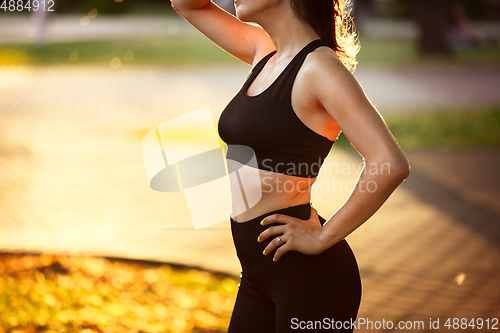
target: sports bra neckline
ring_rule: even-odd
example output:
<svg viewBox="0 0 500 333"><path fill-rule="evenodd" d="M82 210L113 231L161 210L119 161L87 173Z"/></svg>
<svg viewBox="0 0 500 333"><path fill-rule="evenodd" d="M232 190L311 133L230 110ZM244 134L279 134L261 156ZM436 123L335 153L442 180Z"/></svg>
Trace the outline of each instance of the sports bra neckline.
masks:
<svg viewBox="0 0 500 333"><path fill-rule="evenodd" d="M251 75L245 84L243 88L243 97L250 99L259 97L263 95L267 92L271 90L274 85L281 79L292 66L292 65L299 57L310 45L319 41L323 43L322 39L317 39L312 41L306 45L298 52L294 56L291 60L280 73L272 82L271 84L257 95L248 95L248 90L250 86L255 80L270 59L277 51L277 50L272 51L258 62L253 68L251 72Z"/></svg>

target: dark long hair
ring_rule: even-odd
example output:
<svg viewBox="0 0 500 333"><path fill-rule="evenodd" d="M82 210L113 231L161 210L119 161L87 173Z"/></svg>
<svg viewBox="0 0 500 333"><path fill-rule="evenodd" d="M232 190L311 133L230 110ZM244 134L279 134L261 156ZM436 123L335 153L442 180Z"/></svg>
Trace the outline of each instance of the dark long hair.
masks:
<svg viewBox="0 0 500 333"><path fill-rule="evenodd" d="M323 41L336 52L340 59L349 70L354 71L355 67L357 63L356 56L360 48L350 13L346 8L348 4L349 0L290 0L292 8L298 17L305 22L310 24Z"/></svg>

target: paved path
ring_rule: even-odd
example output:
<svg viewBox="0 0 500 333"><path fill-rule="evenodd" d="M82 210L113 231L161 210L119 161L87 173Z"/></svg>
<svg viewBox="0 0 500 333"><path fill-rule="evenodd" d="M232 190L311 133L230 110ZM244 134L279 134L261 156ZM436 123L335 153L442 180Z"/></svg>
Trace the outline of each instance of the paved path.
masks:
<svg viewBox="0 0 500 333"><path fill-rule="evenodd" d="M355 75L363 87L368 96L381 113L398 112L428 109L472 108L484 106L500 105L500 64L496 66L474 66L438 67L378 68L371 67L365 68L361 66L355 71Z"/></svg>
<svg viewBox="0 0 500 333"><path fill-rule="evenodd" d="M189 214L183 194L153 192L148 186L142 158L141 141L145 132L177 115L209 106L215 119L247 74L247 66L240 69L205 69L197 74L191 69L74 67L0 68L0 249L7 251L31 251L112 256L156 260L192 265L238 275L239 267L234 251L227 221L211 231L164 230L172 226L190 226ZM363 280L363 296L359 317L373 320L424 320L427 329L429 318L441 318L441 331L445 331L442 320L449 317L483 318L500 317L500 210L498 206L500 154L498 149L468 152L407 152L413 168L412 173L375 216L347 238L357 257ZM347 197L360 162L359 156L339 149L333 149L315 188L312 202L323 217L330 217ZM360 69L358 78L382 112L395 101L373 84L378 76L383 84L402 87L410 82L415 85L426 77L422 72L416 72L417 80L412 80L403 72L392 72L386 77ZM412 90L412 106L428 102L429 87ZM484 100L490 103L499 103L486 89ZM436 84L441 85L444 79L434 72ZM408 106L401 98L401 108ZM333 189L335 183L344 186Z"/></svg>
<svg viewBox="0 0 500 333"><path fill-rule="evenodd" d="M249 72L250 66L244 64L240 66L222 67L180 67L176 68L124 66L116 70L98 66L77 67L73 66L54 66L39 68L28 66L0 67L0 85L3 89L2 113L39 113L45 115L70 108L73 114L86 115L96 113L99 117L130 116L135 117L138 112L145 123L156 121L162 122L169 117L212 104L215 117L217 110L221 110L241 85ZM500 105L500 64L497 66L479 66L404 68L388 68L360 67L356 70L355 75L370 99L382 114L432 108L456 108L490 106ZM68 85L76 88L66 92ZM108 103L112 103L115 108L109 108ZM70 104L71 98L78 99ZM61 88L65 93L61 94Z"/></svg>

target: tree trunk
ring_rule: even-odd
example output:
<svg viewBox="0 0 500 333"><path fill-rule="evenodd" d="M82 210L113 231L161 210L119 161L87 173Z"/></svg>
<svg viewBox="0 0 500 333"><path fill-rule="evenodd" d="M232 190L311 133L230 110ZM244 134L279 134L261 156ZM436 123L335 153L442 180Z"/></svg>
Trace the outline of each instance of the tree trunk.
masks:
<svg viewBox="0 0 500 333"><path fill-rule="evenodd" d="M451 49L449 41L447 37L447 25L445 5L445 0L413 0L413 4L416 21L419 28L420 35L418 42L418 48L421 55L436 55L451 56Z"/></svg>
<svg viewBox="0 0 500 333"><path fill-rule="evenodd" d="M351 13L352 17L353 17L356 28L358 34L364 34L366 28L366 24L369 20L373 18L373 0L355 0L350 2L352 3L354 8Z"/></svg>

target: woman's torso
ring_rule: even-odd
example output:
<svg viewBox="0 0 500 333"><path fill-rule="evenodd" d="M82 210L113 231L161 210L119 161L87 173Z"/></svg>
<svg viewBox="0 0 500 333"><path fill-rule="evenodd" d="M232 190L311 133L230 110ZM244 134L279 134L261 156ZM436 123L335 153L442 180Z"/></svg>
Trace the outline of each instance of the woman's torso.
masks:
<svg viewBox="0 0 500 333"><path fill-rule="evenodd" d="M229 174L233 174L238 173L238 179L235 177L230 177L231 196L232 201L231 206L231 217L237 222L244 222L250 220L267 212L274 211L279 209L310 202L311 194L311 187L317 178L306 178L286 175L264 170L257 170L232 159L228 159L227 162ZM250 198L258 198L254 201ZM255 176L257 171L258 177Z"/></svg>
<svg viewBox="0 0 500 333"><path fill-rule="evenodd" d="M230 179L232 206L231 217L238 222L244 222L262 214L279 209L310 202L312 186L316 180L321 165L339 132L338 126L321 106L310 105L303 93L304 87L298 72L308 54L321 46L327 46L320 40L315 40L304 47L279 73L274 80L264 80L271 83L265 84L261 72L274 53L270 53L256 64L240 90L226 107L219 121L219 133L228 146L227 162ZM249 146L257 160L250 160L251 153L245 150Z"/></svg>

